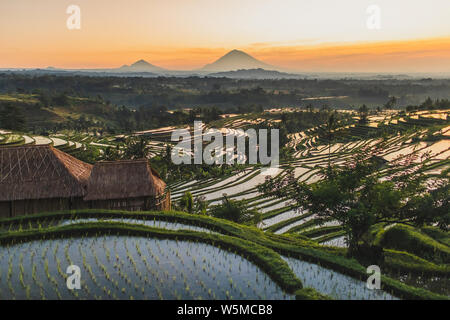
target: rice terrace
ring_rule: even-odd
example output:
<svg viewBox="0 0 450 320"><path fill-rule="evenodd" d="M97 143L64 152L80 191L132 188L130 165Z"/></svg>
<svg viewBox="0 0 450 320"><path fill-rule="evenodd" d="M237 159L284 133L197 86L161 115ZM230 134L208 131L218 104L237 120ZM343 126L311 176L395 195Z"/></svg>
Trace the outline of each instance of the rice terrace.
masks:
<svg viewBox="0 0 450 320"><path fill-rule="evenodd" d="M84 1L68 7L43 5L50 14L46 23L34 17L55 43L44 42L45 50L27 35L19 35L12 26L8 31L9 47L0 51L0 301L30 300L170 300L166 312L207 317L222 313L279 316L276 301L301 308L305 300L382 300L449 300L450 296L450 174L450 74L449 39L433 34L421 38L412 32L407 40L386 16L386 29L375 28L377 10L363 8L362 17L370 16L367 25L353 25L354 13L362 7L355 0L353 9L340 13L347 28L335 30L353 40L345 41L322 27L302 13L307 28L266 3L257 4L273 19L260 20L256 12L252 19L241 21L236 2L224 3L220 15L209 2L200 9L215 12L205 18L180 1L193 28L182 27L178 14L156 0L160 15L144 14L148 4L138 0L135 9L121 1L121 13L115 7L106 9L122 28L99 17L105 24L89 20L103 12ZM153 30L162 17L169 20L177 34L161 30L161 37L147 38L134 24ZM204 18L211 32L225 39L207 44L205 26L196 24ZM273 38L256 31L255 23L261 26L274 20ZM12 3L0 4L0 15L21 9ZM46 27L68 19L60 34ZM240 31L218 27L233 18ZM299 36L278 28L278 24L303 30ZM56 43L62 40L73 41L72 53ZM218 305L198 304L193 300L227 301ZM120 47L104 29L117 35L125 43ZM133 17L133 24L124 23L122 10ZM398 13L392 5L385 4L382 12ZM436 19L423 22L442 30ZM317 20L330 15L312 12ZM254 31L254 40L242 30ZM236 42L243 50L228 48ZM26 0L28 9L39 6ZM8 18L5 27L17 24ZM297 2L296 9L310 9Z"/></svg>
<svg viewBox="0 0 450 320"><path fill-rule="evenodd" d="M324 177L323 168L349 165L355 156L375 151L380 181L395 176L399 170L406 170L412 177L420 170L424 187L428 190L447 185L450 151L448 113L443 110L401 112L385 111L367 116L367 123L360 124L360 114L336 111L331 115L346 115L333 128L333 139L329 140L326 124L288 135L288 154L281 163L279 172L273 177L260 174L261 167L257 165L235 165L234 169L216 177L179 178L168 185L172 199L172 211L126 211L90 208L13 216L2 210L0 261L1 270L0 293L2 299L296 299L359 299L446 298L448 294L448 233L435 225L414 226L414 220L382 222L371 225L368 231L370 245L380 247L383 252L382 290L369 290L366 286L366 264L348 256L348 230L337 220L319 215L297 205L286 189L284 196L276 196L264 190L264 184L289 178L310 185L321 182ZM43 143L49 148L75 155L94 145L97 153L104 156L110 148L124 152L126 147L121 141L133 137L75 135L68 133L49 136ZM255 116L266 122L287 116L301 116L307 112L318 113L326 111L269 110L257 115L245 114L212 122L211 126L218 123L227 131L253 124ZM148 136L145 147L151 159L164 159L172 127L134 135ZM1 153L11 149L10 136L17 136L16 148L35 148L42 143L32 134L29 144L20 132L4 132ZM80 266L82 277L80 290L69 290L66 286L66 267L74 264ZM2 172L6 172L6 161L2 159ZM233 216L233 210L240 211L241 216ZM180 175L199 174L180 171Z"/></svg>

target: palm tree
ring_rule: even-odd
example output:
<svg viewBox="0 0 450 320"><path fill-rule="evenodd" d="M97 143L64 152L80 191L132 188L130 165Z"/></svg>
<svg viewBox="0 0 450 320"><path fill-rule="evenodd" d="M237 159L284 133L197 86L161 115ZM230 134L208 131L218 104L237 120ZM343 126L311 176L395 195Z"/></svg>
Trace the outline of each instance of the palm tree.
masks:
<svg viewBox="0 0 450 320"><path fill-rule="evenodd" d="M326 126L327 131L328 145L328 167L332 166L331 165L331 143L333 136L333 131L335 127L335 123L336 124L334 112L329 115Z"/></svg>
<svg viewBox="0 0 450 320"><path fill-rule="evenodd" d="M117 147L107 147L104 151L104 155L103 153L102 159L108 161L115 161L119 159L120 157L120 150L118 144Z"/></svg>
<svg viewBox="0 0 450 320"><path fill-rule="evenodd" d="M360 118L359 122L361 123L365 123L367 122L367 118L368 108L364 103L359 109Z"/></svg>
<svg viewBox="0 0 450 320"><path fill-rule="evenodd" d="M149 154L148 139L143 137L138 137L140 138L132 138L128 139L127 144L127 148L125 154L125 158L130 159L137 159L148 158Z"/></svg>
<svg viewBox="0 0 450 320"><path fill-rule="evenodd" d="M180 200L179 204L180 204L181 209L189 213L193 213L194 205L193 197L191 193L187 191L186 191Z"/></svg>
<svg viewBox="0 0 450 320"><path fill-rule="evenodd" d="M386 110L387 109L392 109L397 102L397 98L394 96L390 97L389 99L384 106Z"/></svg>

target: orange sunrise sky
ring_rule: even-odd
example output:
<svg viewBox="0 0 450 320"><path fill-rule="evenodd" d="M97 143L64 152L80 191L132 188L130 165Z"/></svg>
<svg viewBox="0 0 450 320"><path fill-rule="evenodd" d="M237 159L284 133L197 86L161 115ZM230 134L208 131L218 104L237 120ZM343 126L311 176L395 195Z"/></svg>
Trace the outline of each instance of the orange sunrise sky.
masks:
<svg viewBox="0 0 450 320"><path fill-rule="evenodd" d="M48 66L63 68L113 68L142 59L161 67L174 70L192 70L212 62L230 50L235 49L242 50L267 63L290 71L349 72L450 72L450 0L374 0L229 0L225 1L201 0L1 0L0 5L0 68L44 68ZM78 5L81 11L79 31L67 29L66 22L70 15L65 12L70 5ZM367 28L367 21L371 15L366 9L371 5L377 5L380 10L380 29Z"/></svg>

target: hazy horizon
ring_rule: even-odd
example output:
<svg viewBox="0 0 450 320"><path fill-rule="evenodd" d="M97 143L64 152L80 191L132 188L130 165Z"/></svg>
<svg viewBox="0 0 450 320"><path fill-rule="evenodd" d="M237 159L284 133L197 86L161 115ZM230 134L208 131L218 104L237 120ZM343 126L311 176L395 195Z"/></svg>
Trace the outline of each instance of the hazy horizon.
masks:
<svg viewBox="0 0 450 320"><path fill-rule="evenodd" d="M122 0L108 1L44 1L19 0L0 2L0 35L3 41L0 51L0 68L44 68L51 66L57 68L76 69L115 68L143 59L156 66L170 70L197 70L213 62L233 49L241 50L267 64L292 72L404 73L450 73L450 21L447 17L450 10L450 0L436 0L428 2L399 0L395 2L380 0L375 3L367 0L349 0L339 3L330 0L304 1L286 0L282 1L266 0L262 1L250 0L243 2L234 0L223 3L201 0L191 3L177 0L159 1L136 0L131 3ZM66 11L71 4L79 5L81 12L81 29L69 30L65 24L69 16ZM371 13L366 10L374 3L380 8L380 29L371 29L366 26Z"/></svg>

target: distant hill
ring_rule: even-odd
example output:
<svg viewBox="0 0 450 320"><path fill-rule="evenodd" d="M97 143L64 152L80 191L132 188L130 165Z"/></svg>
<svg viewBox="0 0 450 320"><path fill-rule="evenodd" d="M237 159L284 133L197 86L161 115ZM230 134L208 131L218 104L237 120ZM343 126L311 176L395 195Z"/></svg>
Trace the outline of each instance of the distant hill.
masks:
<svg viewBox="0 0 450 320"><path fill-rule="evenodd" d="M257 68L273 70L277 68L258 60L246 53L242 51L238 50L232 50L214 62L210 64L205 65L200 71L220 72L229 71L234 71L244 69L259 69Z"/></svg>
<svg viewBox="0 0 450 320"><path fill-rule="evenodd" d="M223 77L237 79L296 79L305 78L305 75L294 74L281 72L274 70L265 70L261 68L256 69L243 69L235 71L220 72L208 74L208 77Z"/></svg>
<svg viewBox="0 0 450 320"><path fill-rule="evenodd" d="M153 65L144 60L140 59L142 60L137 61L131 65L124 65L121 67L116 69L112 69L111 71L116 72L159 72L166 71L166 69Z"/></svg>
<svg viewBox="0 0 450 320"><path fill-rule="evenodd" d="M64 94L45 95L45 100L38 94L22 93L24 94L15 93L10 94L0 94L0 109L7 104L14 107L24 116L25 122L25 131L40 130L64 127L70 124L76 128L76 123L81 117L85 117L87 122L91 122L91 126L105 126L120 127L118 118L116 117L117 107L116 107L96 98L88 98L73 96L68 96ZM47 102L44 104L43 100Z"/></svg>

